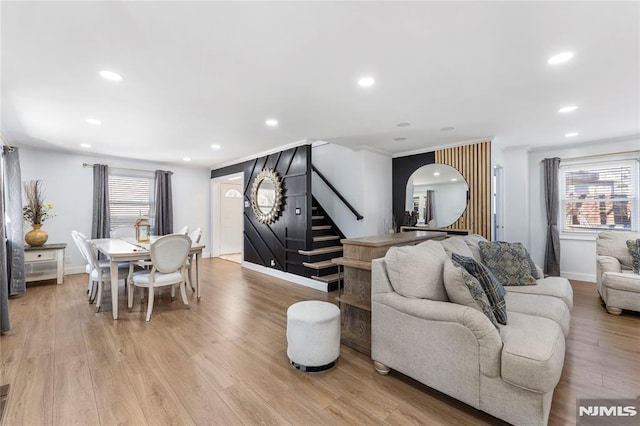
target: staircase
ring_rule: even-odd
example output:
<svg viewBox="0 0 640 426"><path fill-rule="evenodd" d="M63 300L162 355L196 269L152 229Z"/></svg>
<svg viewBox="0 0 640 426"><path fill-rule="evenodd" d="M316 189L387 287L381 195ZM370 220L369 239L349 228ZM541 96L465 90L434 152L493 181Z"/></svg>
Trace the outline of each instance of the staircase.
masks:
<svg viewBox="0 0 640 426"><path fill-rule="evenodd" d="M314 197L312 200L312 229L313 241L311 250L298 250L298 254L303 257L302 265L304 266L306 274L313 279L327 284L327 291L332 291L338 289L338 282L342 277L342 273L338 274L338 267L330 261L331 259L342 256L342 246L339 240L345 237L322 208Z"/></svg>

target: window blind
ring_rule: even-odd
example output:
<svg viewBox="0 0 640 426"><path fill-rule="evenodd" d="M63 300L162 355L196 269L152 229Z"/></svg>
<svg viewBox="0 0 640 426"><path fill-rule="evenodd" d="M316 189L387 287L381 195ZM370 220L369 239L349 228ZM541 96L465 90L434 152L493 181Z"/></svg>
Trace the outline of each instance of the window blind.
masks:
<svg viewBox="0 0 640 426"><path fill-rule="evenodd" d="M117 175L112 174L109 179L110 219L112 228L123 226L133 226L138 218L142 215L149 218L153 226L153 218L154 178L147 176L139 176Z"/></svg>

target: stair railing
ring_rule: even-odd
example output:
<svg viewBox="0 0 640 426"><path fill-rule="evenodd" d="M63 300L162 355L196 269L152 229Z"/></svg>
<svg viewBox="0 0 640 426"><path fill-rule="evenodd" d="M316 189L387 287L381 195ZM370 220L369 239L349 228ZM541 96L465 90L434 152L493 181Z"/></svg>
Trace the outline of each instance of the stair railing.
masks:
<svg viewBox="0 0 640 426"><path fill-rule="evenodd" d="M321 179L337 196L345 205L355 216L358 221L364 218L344 197L328 180L316 167L312 165L312 169Z"/></svg>

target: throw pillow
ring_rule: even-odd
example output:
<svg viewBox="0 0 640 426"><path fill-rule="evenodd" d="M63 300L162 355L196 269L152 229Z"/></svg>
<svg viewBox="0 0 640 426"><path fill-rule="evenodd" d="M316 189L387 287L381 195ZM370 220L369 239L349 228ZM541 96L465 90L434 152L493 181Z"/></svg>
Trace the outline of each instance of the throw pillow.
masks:
<svg viewBox="0 0 640 426"><path fill-rule="evenodd" d="M391 247L386 253L385 258L389 280L395 292L407 297L416 298L421 298L439 301L448 301L443 281L443 272L444 262L448 257L438 241L428 241L420 245L412 246Z"/></svg>
<svg viewBox="0 0 640 426"><path fill-rule="evenodd" d="M455 303L462 305L471 307L484 313L497 329L498 323L494 314L487 296L479 282L461 266L457 266L447 258L444 265L444 285L450 300Z"/></svg>
<svg viewBox="0 0 640 426"><path fill-rule="evenodd" d="M626 244L633 259L632 265L634 273L640 274L640 238L635 240L626 240Z"/></svg>
<svg viewBox="0 0 640 426"><path fill-rule="evenodd" d="M481 258L478 243L482 241L486 242L487 240L482 236L478 234L470 234L463 237L465 242L471 251L473 256L475 260L481 262Z"/></svg>
<svg viewBox="0 0 640 426"><path fill-rule="evenodd" d="M506 303L504 297L506 292L504 288L488 268L471 257L465 257L453 252L452 257L452 261L462 267L476 279L482 287L489 301L494 314L498 323L507 325L507 316Z"/></svg>
<svg viewBox="0 0 640 426"><path fill-rule="evenodd" d="M532 261L527 251L521 243L512 243L501 241L495 242L480 242L479 246L483 264L487 266L503 286L512 286L533 285L537 284L536 280L532 274L532 269L535 270L535 265Z"/></svg>

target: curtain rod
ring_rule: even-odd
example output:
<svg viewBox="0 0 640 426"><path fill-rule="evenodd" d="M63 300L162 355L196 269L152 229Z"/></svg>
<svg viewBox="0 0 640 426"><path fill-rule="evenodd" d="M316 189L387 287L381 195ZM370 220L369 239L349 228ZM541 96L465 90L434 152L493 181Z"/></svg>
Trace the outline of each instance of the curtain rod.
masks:
<svg viewBox="0 0 640 426"><path fill-rule="evenodd" d="M110 169L121 170L132 171L143 172L154 173L154 171L141 169L129 168L113 167L109 167ZM84 163L81 165L85 168L91 168L95 165L93 164L88 163ZM173 174L173 171L169 171L170 174Z"/></svg>
<svg viewBox="0 0 640 426"><path fill-rule="evenodd" d="M563 161L574 160L592 158L607 156L620 155L625 154L640 153L640 150L629 150L631 151L612 152L614 153L599 154L589 155L576 157L566 158L562 158L559 160ZM542 163L544 162L544 159L539 162Z"/></svg>

